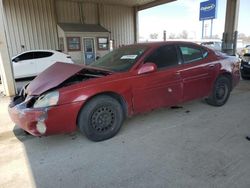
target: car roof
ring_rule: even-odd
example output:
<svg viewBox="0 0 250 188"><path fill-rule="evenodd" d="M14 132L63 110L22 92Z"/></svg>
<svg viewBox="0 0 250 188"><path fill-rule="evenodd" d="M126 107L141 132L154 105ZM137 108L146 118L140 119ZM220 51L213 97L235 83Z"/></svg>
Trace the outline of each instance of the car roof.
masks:
<svg viewBox="0 0 250 188"><path fill-rule="evenodd" d="M40 49L38 50L30 50L22 52L22 53L33 52L57 52L59 51L53 50L49 50L45 49L45 50Z"/></svg>
<svg viewBox="0 0 250 188"><path fill-rule="evenodd" d="M127 46L132 46L130 47L135 46L150 47L159 47L165 45L169 45L167 44L172 45L181 44L188 45L192 45L201 46L197 44L198 43L183 41L163 41L161 42L150 42L138 43L129 45Z"/></svg>
<svg viewBox="0 0 250 188"><path fill-rule="evenodd" d="M37 50L28 50L20 53L13 56L12 58L14 58L25 53L34 52L47 52L56 53L60 53L64 54L64 53L54 50L50 50L46 49L42 50L44 49L41 49Z"/></svg>

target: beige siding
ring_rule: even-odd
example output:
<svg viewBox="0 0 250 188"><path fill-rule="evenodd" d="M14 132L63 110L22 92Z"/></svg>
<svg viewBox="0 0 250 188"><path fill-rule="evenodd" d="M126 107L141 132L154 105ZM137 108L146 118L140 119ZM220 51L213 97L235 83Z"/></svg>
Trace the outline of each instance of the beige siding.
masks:
<svg viewBox="0 0 250 188"><path fill-rule="evenodd" d="M131 7L120 6L110 5L103 5L100 12L100 22L102 26L103 26L111 32L111 37L114 41L114 47L116 48L122 45L125 45L134 43L134 15L133 8Z"/></svg>
<svg viewBox="0 0 250 188"><path fill-rule="evenodd" d="M77 2L71 1L60 0L56 0L56 8L57 18L59 23L79 23L81 22L80 13L80 7L79 7L81 4Z"/></svg>
<svg viewBox="0 0 250 188"><path fill-rule="evenodd" d="M58 43L56 25L56 21L54 11L54 0L4 0L5 22L5 26L7 37L10 56L12 56L26 50L37 49L57 49ZM21 47L23 44L24 48Z"/></svg>
<svg viewBox="0 0 250 188"><path fill-rule="evenodd" d="M107 5L99 4L99 14L100 20L98 21L98 3L85 3L77 1L53 0L4 0L5 19L4 21L7 37L10 56L12 56L23 51L33 49L58 49L57 25L57 21L60 22L81 23L82 22L90 24L95 24L99 23L104 27L111 32L111 39L114 39L114 48L124 45L134 43L134 19L133 8L131 7L115 5ZM24 44L24 48L20 47Z"/></svg>
<svg viewBox="0 0 250 188"><path fill-rule="evenodd" d="M59 24L60 23L81 23L92 24L96 24L98 23L97 4L95 3L86 3L73 1L61 0L56 0L56 10Z"/></svg>
<svg viewBox="0 0 250 188"><path fill-rule="evenodd" d="M135 38L134 37L134 12L132 7L115 5L106 5L100 4L99 8L100 22L101 25L111 32L111 37L114 41L114 48L124 45L134 43ZM90 3L70 1L60 0L56 0L56 7L58 19L58 22L73 23L77 23L98 24L98 3Z"/></svg>
<svg viewBox="0 0 250 188"><path fill-rule="evenodd" d="M98 11L97 4L91 3L82 3L83 18L84 22L84 23L89 24L98 24Z"/></svg>

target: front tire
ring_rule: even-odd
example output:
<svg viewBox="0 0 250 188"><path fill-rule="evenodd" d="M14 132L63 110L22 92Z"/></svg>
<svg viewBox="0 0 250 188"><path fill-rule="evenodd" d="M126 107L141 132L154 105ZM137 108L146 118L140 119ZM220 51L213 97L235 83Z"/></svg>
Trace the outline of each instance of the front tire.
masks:
<svg viewBox="0 0 250 188"><path fill-rule="evenodd" d="M228 78L224 76L219 76L221 77L218 77L214 85L212 93L206 100L207 103L214 106L220 106L224 105L227 101L230 95L231 89L231 82Z"/></svg>
<svg viewBox="0 0 250 188"><path fill-rule="evenodd" d="M124 113L121 104L115 99L109 96L105 95L101 95L94 98L89 101L81 110L79 114L78 121L78 126L81 132L83 132L90 140L95 141L102 141L111 138L117 134L120 129L123 122L124 117Z"/></svg>

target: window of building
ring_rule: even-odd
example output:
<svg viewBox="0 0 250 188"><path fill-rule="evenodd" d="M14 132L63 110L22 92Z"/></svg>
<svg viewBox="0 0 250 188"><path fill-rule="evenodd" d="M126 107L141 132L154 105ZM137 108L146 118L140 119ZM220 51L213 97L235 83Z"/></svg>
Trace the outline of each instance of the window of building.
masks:
<svg viewBox="0 0 250 188"><path fill-rule="evenodd" d="M68 51L79 51L81 50L80 37L67 37L67 45Z"/></svg>
<svg viewBox="0 0 250 188"><path fill-rule="evenodd" d="M178 65L178 58L176 48L177 47L173 46L168 45L168 46L161 47L159 48L155 51L147 58L145 62L151 62L156 64L158 69L162 69L162 68L174 66Z"/></svg>
<svg viewBox="0 0 250 188"><path fill-rule="evenodd" d="M106 37L99 37L101 38L97 38L98 48L98 50L108 50L108 38Z"/></svg>

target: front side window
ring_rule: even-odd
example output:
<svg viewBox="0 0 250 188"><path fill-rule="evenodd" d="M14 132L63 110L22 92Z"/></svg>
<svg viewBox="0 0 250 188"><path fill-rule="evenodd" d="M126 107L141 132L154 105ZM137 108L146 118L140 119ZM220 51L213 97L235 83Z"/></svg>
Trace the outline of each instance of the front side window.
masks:
<svg viewBox="0 0 250 188"><path fill-rule="evenodd" d="M128 71L137 61L140 56L145 52L146 48L145 46L125 46L120 48L119 48L107 54L95 62L92 63L88 66L98 67L104 69L105 69L116 72L121 72Z"/></svg>
<svg viewBox="0 0 250 188"><path fill-rule="evenodd" d="M29 52L22 54L15 58L14 61L19 62L20 61L29 60L34 58L34 56L33 52Z"/></svg>
<svg viewBox="0 0 250 188"><path fill-rule="evenodd" d="M172 45L168 45L168 46L161 47L156 50L147 58L145 62L151 62L155 64L156 64L157 68L160 69L167 67L169 67L173 66L178 65L178 58L177 54L176 47Z"/></svg>
<svg viewBox="0 0 250 188"><path fill-rule="evenodd" d="M203 50L200 48L193 46L180 46L180 50L184 61L184 63L188 63L196 61L198 61L204 58L205 55L206 57L206 54L204 54Z"/></svg>

